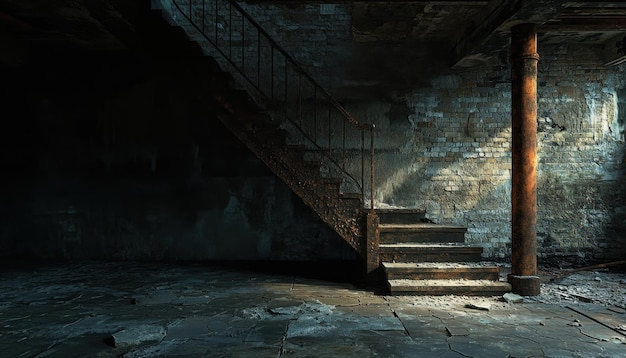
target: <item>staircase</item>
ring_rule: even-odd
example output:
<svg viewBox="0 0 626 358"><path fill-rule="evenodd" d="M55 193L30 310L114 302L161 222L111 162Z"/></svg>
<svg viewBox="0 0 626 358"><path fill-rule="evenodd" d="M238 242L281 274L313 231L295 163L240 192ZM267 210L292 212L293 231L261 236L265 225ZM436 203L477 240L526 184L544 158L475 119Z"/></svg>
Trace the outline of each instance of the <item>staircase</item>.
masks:
<svg viewBox="0 0 626 358"><path fill-rule="evenodd" d="M512 290L509 283L500 281L500 268L482 262L482 247L473 247L465 244L466 226L436 224L425 218L425 212L421 210L393 209L389 210L377 209L380 220L379 230L380 234L379 256L387 281L387 286L391 295L473 295L488 296L501 295Z"/></svg>
<svg viewBox="0 0 626 358"><path fill-rule="evenodd" d="M166 11L152 10L167 20L184 41L203 55L190 58L199 79L197 94L210 111L275 174L365 259L368 273L383 267L391 294L423 294L435 295L450 294L497 295L510 290L509 284L498 281L499 268L480 264L482 249L463 245L466 228L459 226L441 225L425 222L424 212L419 210L372 210L374 193L373 184L373 125L359 123L335 100L311 78L233 0L172 0L172 8ZM241 28L218 27L211 23L234 17L233 23L242 23ZM213 46L227 63L207 54L206 46ZM364 209L368 194L370 198L370 210ZM254 34L244 36L249 27ZM246 86L241 86L241 78L248 82ZM318 112L325 118L318 122ZM304 82L310 90L302 90Z"/></svg>
<svg viewBox="0 0 626 358"><path fill-rule="evenodd" d="M196 43L204 54L205 65L196 74L201 80L198 95L210 111L257 157L333 229L362 256L364 247L363 239L366 235L362 211L369 179L373 174L373 125L358 122L290 57L234 0L152 0L153 12L162 7L161 15L174 27L185 33L187 42Z"/></svg>

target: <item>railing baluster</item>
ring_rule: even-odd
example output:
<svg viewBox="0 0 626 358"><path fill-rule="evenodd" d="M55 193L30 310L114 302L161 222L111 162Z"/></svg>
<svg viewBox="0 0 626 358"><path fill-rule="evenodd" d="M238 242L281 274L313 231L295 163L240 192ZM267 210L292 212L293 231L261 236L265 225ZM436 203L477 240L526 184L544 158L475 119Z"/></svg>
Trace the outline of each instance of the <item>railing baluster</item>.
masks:
<svg viewBox="0 0 626 358"><path fill-rule="evenodd" d="M232 4L233 3L229 2L229 25L228 23L229 29L229 58L233 59L232 58L232 14Z"/></svg>
<svg viewBox="0 0 626 358"><path fill-rule="evenodd" d="M298 100L297 104L298 120L298 122L299 120L301 127L303 122L302 119L302 76L300 72L298 75Z"/></svg>
<svg viewBox="0 0 626 358"><path fill-rule="evenodd" d="M287 106L288 100L288 64L286 60L285 59L284 73L285 71L284 86L284 96L285 112L287 115L288 108L288 104Z"/></svg>
<svg viewBox="0 0 626 358"><path fill-rule="evenodd" d="M260 87L261 83L261 33L259 29L257 29L257 87L261 88Z"/></svg>
<svg viewBox="0 0 626 358"><path fill-rule="evenodd" d="M346 154L347 150L346 145L346 121L343 121L342 124L342 169L346 170L345 169L346 163Z"/></svg>
<svg viewBox="0 0 626 358"><path fill-rule="evenodd" d="M365 202L365 157L364 152L365 154L365 149L364 144L365 146L364 130L361 130L361 181L363 185L361 192L363 202Z"/></svg>
<svg viewBox="0 0 626 358"><path fill-rule="evenodd" d="M374 161L375 157L374 144L374 124L370 129L370 186L370 212L372 213L375 211L374 204L375 187L374 186L374 172L375 168Z"/></svg>
<svg viewBox="0 0 626 358"><path fill-rule="evenodd" d="M332 109L334 108L330 105L330 101L328 101L328 124L330 129L330 124L332 121L333 114ZM330 135L329 133L328 144L329 144L328 147L330 147Z"/></svg>
<svg viewBox="0 0 626 358"><path fill-rule="evenodd" d="M332 151L331 134L332 113L331 111L330 102L329 104L328 123L328 137L329 155L332 155Z"/></svg>
<svg viewBox="0 0 626 358"><path fill-rule="evenodd" d="M214 0L215 8L215 15L214 19L215 25L215 46L218 47L219 47L218 40L219 26L219 12L218 1L216 0Z"/></svg>
<svg viewBox="0 0 626 358"><path fill-rule="evenodd" d="M245 76L245 18L242 14L241 19L242 19L241 26L241 67L243 70Z"/></svg>

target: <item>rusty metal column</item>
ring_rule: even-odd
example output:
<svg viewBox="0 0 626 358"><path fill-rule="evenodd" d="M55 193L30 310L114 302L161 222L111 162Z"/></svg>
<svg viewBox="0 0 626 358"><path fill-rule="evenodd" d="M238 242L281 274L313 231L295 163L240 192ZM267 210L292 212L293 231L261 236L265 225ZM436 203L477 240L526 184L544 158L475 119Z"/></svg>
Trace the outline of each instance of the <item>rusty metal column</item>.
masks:
<svg viewBox="0 0 626 358"><path fill-rule="evenodd" d="M537 275L537 245L536 234L537 212L537 65L539 58L537 51L536 29L534 24L521 24L513 27L511 31L511 77L512 85L511 89L512 135L512 269L508 279L514 293L527 296L538 295L540 291L540 281Z"/></svg>

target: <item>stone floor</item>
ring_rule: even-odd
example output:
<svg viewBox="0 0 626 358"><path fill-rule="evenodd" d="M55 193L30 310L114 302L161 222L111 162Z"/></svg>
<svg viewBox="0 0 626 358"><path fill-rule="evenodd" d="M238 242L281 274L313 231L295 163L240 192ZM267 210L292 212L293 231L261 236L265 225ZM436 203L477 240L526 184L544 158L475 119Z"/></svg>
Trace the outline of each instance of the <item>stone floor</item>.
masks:
<svg viewBox="0 0 626 358"><path fill-rule="evenodd" d="M529 299L519 303L506 302L500 297L479 298L475 297L392 297L340 280L331 281L313 277L300 270L292 273L231 265L141 263L125 262L67 262L42 264L4 265L0 274L0 357L360 357L626 357L626 313L623 308L599 303L569 302L545 302ZM616 288L626 294L626 284Z"/></svg>

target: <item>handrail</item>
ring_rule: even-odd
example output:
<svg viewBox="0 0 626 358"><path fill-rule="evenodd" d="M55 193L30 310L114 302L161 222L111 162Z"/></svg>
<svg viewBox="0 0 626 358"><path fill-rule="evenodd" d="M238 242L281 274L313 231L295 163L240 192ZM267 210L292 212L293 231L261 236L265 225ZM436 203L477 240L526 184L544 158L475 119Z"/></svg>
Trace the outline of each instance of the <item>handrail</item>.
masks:
<svg viewBox="0 0 626 358"><path fill-rule="evenodd" d="M196 31L217 50L232 67L236 69L254 90L263 97L264 101L275 104L280 101L275 92L281 81L284 83L283 112L284 117L300 134L303 138L317 149L340 171L355 184L361 193L361 197L365 202L365 177L366 167L365 132L370 131L369 152L370 210L374 211L374 125L359 122L288 53L275 41L265 29L234 0L171 0L174 6ZM346 167L345 158L349 150L346 146L347 139L346 126L342 125L341 152L345 162L341 165L332 155L337 152L337 146L333 146L333 125L331 108L335 109L351 127L360 132L361 172L360 182ZM302 122L302 79L313 87L312 99L313 107L313 134L308 131L289 114L288 104L290 100L289 85L289 66L298 77L297 112ZM328 106L328 127L322 129L318 124L318 103L323 99ZM265 88L262 84L263 38L269 47L269 52L264 55L269 58L269 81L265 80ZM256 31L256 39L246 43L246 20ZM328 130L327 147L320 146L318 139L318 130ZM275 71L276 54L283 57L284 73ZM256 60L256 74L251 74L245 60L251 57ZM233 47L239 43L238 52L233 54ZM234 22L241 19L240 27L236 27ZM213 23L208 24L211 14ZM256 51L252 57L248 55ZM233 8L237 11L233 15Z"/></svg>

